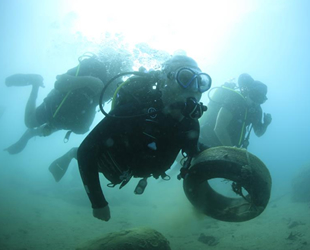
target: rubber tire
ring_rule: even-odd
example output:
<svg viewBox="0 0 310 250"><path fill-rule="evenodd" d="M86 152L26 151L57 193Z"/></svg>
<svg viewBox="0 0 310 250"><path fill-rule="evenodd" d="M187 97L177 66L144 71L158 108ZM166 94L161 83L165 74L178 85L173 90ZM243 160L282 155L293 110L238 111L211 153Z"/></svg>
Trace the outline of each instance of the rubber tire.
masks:
<svg viewBox="0 0 310 250"><path fill-rule="evenodd" d="M265 210L270 198L272 181L269 171L263 162L256 156L243 149L222 146L207 149L194 158L188 173L185 177L183 183L184 192L191 203L205 214L221 221L234 222L241 222L250 220L258 216ZM242 186L248 193L246 200L240 196L240 198L230 198L218 193L209 185L208 180L214 178L222 178L230 180Z"/></svg>

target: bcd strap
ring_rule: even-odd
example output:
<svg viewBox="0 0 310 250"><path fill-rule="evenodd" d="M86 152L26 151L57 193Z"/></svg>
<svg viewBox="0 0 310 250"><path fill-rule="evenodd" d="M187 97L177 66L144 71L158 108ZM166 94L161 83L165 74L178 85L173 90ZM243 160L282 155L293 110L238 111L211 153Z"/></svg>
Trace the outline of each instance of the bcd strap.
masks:
<svg viewBox="0 0 310 250"><path fill-rule="evenodd" d="M165 173L163 173L162 175L161 173L161 178L166 181L168 181L172 178L170 176Z"/></svg>
<svg viewBox="0 0 310 250"><path fill-rule="evenodd" d="M184 163L181 169L180 170L180 174L177 176L178 180L181 180L182 178L185 179L187 174L188 174L188 171L191 165L191 163L192 157L188 157Z"/></svg>
<svg viewBox="0 0 310 250"><path fill-rule="evenodd" d="M119 178L121 181L119 189L120 189L126 185L131 179L132 178L132 174L131 171L127 170L128 171L124 171L119 177ZM115 186L120 183L111 183L113 182L107 184L107 186L111 188L115 187Z"/></svg>
<svg viewBox="0 0 310 250"><path fill-rule="evenodd" d="M63 140L65 144L66 143L69 141L70 136L72 132L71 129L69 132L68 130Z"/></svg>
<svg viewBox="0 0 310 250"><path fill-rule="evenodd" d="M122 181L120 186L119 189L120 189L128 183L132 177L132 172L128 170L126 171L124 171L120 177L119 177L121 181Z"/></svg>

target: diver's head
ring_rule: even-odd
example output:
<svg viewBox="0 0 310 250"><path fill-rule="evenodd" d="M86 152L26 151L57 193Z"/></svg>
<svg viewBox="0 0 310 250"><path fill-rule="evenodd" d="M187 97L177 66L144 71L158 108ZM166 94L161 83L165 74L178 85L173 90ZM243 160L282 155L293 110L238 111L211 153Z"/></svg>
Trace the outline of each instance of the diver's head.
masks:
<svg viewBox="0 0 310 250"><path fill-rule="evenodd" d="M249 92L249 90L254 81L254 80L249 74L245 73L244 73L240 75L238 79L238 85L242 94L247 95Z"/></svg>
<svg viewBox="0 0 310 250"><path fill-rule="evenodd" d="M263 83L259 81L253 81L253 83L250 89L249 90L249 96L252 101L257 104L262 104L268 99L266 95L267 95L267 90L268 92L267 86Z"/></svg>
<svg viewBox="0 0 310 250"><path fill-rule="evenodd" d="M211 79L209 75L205 73L202 73L196 62L191 58L184 55L177 55L174 56L163 64L163 72L166 77L165 78L161 87L162 95L162 99L165 107L170 107L172 110L177 111L178 107L182 105L176 105L176 104L189 102L187 100L194 100L199 101L203 92L207 91L211 85Z"/></svg>

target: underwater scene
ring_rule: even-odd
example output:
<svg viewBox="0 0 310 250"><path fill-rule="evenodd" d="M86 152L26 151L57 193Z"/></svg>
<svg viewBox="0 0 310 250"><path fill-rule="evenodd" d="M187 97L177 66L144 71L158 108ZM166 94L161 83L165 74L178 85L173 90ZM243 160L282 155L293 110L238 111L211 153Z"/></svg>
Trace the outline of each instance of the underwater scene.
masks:
<svg viewBox="0 0 310 250"><path fill-rule="evenodd" d="M309 67L310 63L309 2L305 0L290 1L230 0L159 1L39 0L5 0L0 2L1 59L0 86L0 250L206 250L310 250L310 128Z"/></svg>

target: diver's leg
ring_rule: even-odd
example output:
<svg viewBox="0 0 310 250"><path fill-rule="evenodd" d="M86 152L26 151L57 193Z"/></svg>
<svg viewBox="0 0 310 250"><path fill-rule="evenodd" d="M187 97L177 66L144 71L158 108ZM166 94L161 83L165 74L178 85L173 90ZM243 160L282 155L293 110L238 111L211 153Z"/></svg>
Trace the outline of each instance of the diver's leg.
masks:
<svg viewBox="0 0 310 250"><path fill-rule="evenodd" d="M73 158L77 160L77 153L78 147L75 147L70 150L71 152L72 159Z"/></svg>
<svg viewBox="0 0 310 250"><path fill-rule="evenodd" d="M28 142L32 137L40 135L41 131L40 133L39 129L27 129L18 141L9 147L5 149L4 150L11 154L16 154L21 152L26 146Z"/></svg>
<svg viewBox="0 0 310 250"><path fill-rule="evenodd" d="M25 124L28 128L32 128L36 127L40 125L36 120L35 114L36 104L36 100L38 95L39 87L44 87L43 80L44 80L42 76L37 74L15 74L6 78L5 81L6 86L10 87L13 86L25 86L32 85L32 89L29 97L27 103L25 110Z"/></svg>
<svg viewBox="0 0 310 250"><path fill-rule="evenodd" d="M13 86L26 86L31 85L35 82L39 84L42 87L44 87L43 82L43 78L41 75L35 74L15 74L6 78L5 81L6 86L10 87Z"/></svg>
<svg viewBox="0 0 310 250"><path fill-rule="evenodd" d="M27 129L18 141L9 147L5 149L4 150L11 154L16 154L21 152L26 146L29 140L33 137L37 136L44 137L48 136L53 133L57 131L57 129L53 128L51 128L51 126L47 124L45 124L37 128L31 128Z"/></svg>
<svg viewBox="0 0 310 250"><path fill-rule="evenodd" d="M38 94L39 89L39 85L38 84L34 84L33 83L31 92L26 105L24 117L25 124L28 128L32 128L36 127L40 125L37 120L36 117L36 101Z"/></svg>

